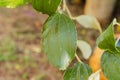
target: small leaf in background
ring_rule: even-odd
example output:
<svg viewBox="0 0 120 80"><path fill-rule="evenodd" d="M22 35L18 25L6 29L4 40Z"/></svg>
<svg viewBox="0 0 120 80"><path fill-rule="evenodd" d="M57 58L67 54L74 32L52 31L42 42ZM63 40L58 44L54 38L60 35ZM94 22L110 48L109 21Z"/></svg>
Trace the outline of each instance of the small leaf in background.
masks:
<svg viewBox="0 0 120 80"><path fill-rule="evenodd" d="M98 70L97 72L91 74L88 80L100 80L100 71L102 70Z"/></svg>
<svg viewBox="0 0 120 80"><path fill-rule="evenodd" d="M78 62L76 63L75 64L73 67L69 68L66 70L64 75L63 80L88 80L89 76L92 74L92 70L91 69L87 64Z"/></svg>
<svg viewBox="0 0 120 80"><path fill-rule="evenodd" d="M52 16L48 18L48 19L43 26L42 41L42 43L43 49L47 56L49 61L55 66L59 68L61 70L65 70L69 64L75 56L76 46L77 40L76 35L77 37L75 26L73 21L66 16L62 14L57 13Z"/></svg>
<svg viewBox="0 0 120 80"><path fill-rule="evenodd" d="M101 34L102 30L101 27L99 23L95 17L94 16L86 15L82 15L75 18L75 20L81 25L86 28L89 28L99 30Z"/></svg>
<svg viewBox="0 0 120 80"><path fill-rule="evenodd" d="M78 48L80 49L84 58L87 59L91 56L92 51L90 46L87 42L80 40L78 40L77 43Z"/></svg>
<svg viewBox="0 0 120 80"><path fill-rule="evenodd" d="M62 0L32 0L32 4L33 6L36 10L41 12L45 14L51 15L55 13L61 1Z"/></svg>
<svg viewBox="0 0 120 80"><path fill-rule="evenodd" d="M102 70L104 74L108 79L109 80L120 80L120 54L114 54L108 51L105 51L102 56L101 60L101 64Z"/></svg>
<svg viewBox="0 0 120 80"><path fill-rule="evenodd" d="M26 4L28 2L25 0L0 0L0 6L9 8L13 8Z"/></svg>
<svg viewBox="0 0 120 80"><path fill-rule="evenodd" d="M114 26L116 22L117 24L116 20L113 20L113 21L105 31L98 37L96 42L99 48L112 51L116 51L117 50L115 46L114 32Z"/></svg>

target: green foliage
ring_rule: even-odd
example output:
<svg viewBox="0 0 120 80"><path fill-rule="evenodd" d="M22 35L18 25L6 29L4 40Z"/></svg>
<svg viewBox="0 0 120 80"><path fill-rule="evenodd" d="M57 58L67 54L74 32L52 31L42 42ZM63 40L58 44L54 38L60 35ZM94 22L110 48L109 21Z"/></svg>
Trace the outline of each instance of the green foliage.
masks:
<svg viewBox="0 0 120 80"><path fill-rule="evenodd" d="M103 71L105 76L109 79L107 80L119 80L120 78L120 54L110 53L112 52L107 51L106 50L102 56L101 63L102 71Z"/></svg>
<svg viewBox="0 0 120 80"><path fill-rule="evenodd" d="M66 16L62 14L57 13L52 16L48 18L48 19L43 26L42 42L43 48L50 62L55 66L62 70L66 69L67 67L74 57L76 49L76 42L77 42L75 25L74 25L73 21Z"/></svg>
<svg viewBox="0 0 120 80"><path fill-rule="evenodd" d="M10 8L14 8L25 4L30 1L26 0L0 0L0 6Z"/></svg>
<svg viewBox="0 0 120 80"><path fill-rule="evenodd" d="M99 48L112 51L116 51L117 50L115 46L114 32L114 25L115 19L106 30L97 38L97 42L96 42Z"/></svg>
<svg viewBox="0 0 120 80"><path fill-rule="evenodd" d="M77 42L77 38L75 26L73 22L70 18L63 14L57 13L57 10L61 0L0 0L0 6L4 7L13 8L23 5L27 3L32 3L32 5L36 10L45 14L47 14L50 16L46 21L43 26L42 41L42 43L43 49L47 56L49 61L55 66L61 70L65 70L69 65L75 56L76 47ZM119 73L120 75L120 48L119 46L115 44L114 33L114 25L117 24L118 26L118 23L114 20L106 30L98 37L97 41L97 45L102 49L106 50L102 56L101 63L102 69L106 77L110 80L119 80L120 78ZM91 68L86 64L81 62L77 62L73 67L67 69L64 75L64 80L88 80L88 79L92 72ZM100 25L96 19L94 17L88 16L83 15L83 16L76 17L74 20L77 20L79 23L87 28L91 28L98 29L101 33L102 31ZM4 59L4 56L0 54L0 60L8 60L10 58L11 60L11 56L6 59L6 58ZM67 10L70 17L72 18L71 14L69 12L68 8L66 8L66 5L64 5L63 10ZM12 51L13 49L13 47L6 46L8 47L8 50ZM26 74L22 76L26 78L27 74ZM65 4L65 0L64 2L63 0L63 4ZM12 56L12 59L14 59L14 56ZM87 57L85 56L87 58L90 56L88 55ZM79 43L80 47L82 46ZM82 52L85 50L83 49L81 50L83 50ZM10 45L12 44L7 44ZM1 47L0 49L1 51Z"/></svg>
<svg viewBox="0 0 120 80"><path fill-rule="evenodd" d="M65 73L63 79L64 80L88 80L89 76L92 74L92 70L91 69L87 64L78 62L76 63L75 64L72 68L68 68Z"/></svg>
<svg viewBox="0 0 120 80"><path fill-rule="evenodd" d="M114 33L114 28L113 28L115 24L117 25L118 24L115 19L108 28L98 37L97 42L98 46L102 49L105 49L106 50L103 54L102 56L101 63L102 70L107 78L110 80L119 80L120 78L119 73L120 75L120 66L119 68L120 64L120 50L119 46L115 44Z"/></svg>
<svg viewBox="0 0 120 80"><path fill-rule="evenodd" d="M62 0L32 0L32 4L33 6L36 10L46 14L51 15L55 13L61 1Z"/></svg>

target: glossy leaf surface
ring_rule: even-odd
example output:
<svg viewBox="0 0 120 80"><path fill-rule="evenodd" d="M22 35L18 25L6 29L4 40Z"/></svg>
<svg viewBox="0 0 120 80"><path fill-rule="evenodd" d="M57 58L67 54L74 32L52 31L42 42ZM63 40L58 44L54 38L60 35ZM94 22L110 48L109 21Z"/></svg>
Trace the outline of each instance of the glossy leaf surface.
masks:
<svg viewBox="0 0 120 80"><path fill-rule="evenodd" d="M120 80L120 54L114 54L108 51L105 51L102 56L101 63L102 70L104 74L108 79L109 80Z"/></svg>
<svg viewBox="0 0 120 80"><path fill-rule="evenodd" d="M47 56L49 61L55 66L62 70L66 69L70 62L71 62L75 55L76 47L77 45L76 44L77 42L75 25L74 25L73 21L66 16L62 14L57 13L52 16L48 18L48 19L43 26L42 42L44 52L45 52Z"/></svg>
<svg viewBox="0 0 120 80"><path fill-rule="evenodd" d="M92 70L91 69L87 64L78 62L79 63L77 63L72 67L67 69L64 75L63 80L88 80L89 76L92 74Z"/></svg>
<svg viewBox="0 0 120 80"><path fill-rule="evenodd" d="M61 1L62 0L32 0L32 4L33 6L36 10L41 12L45 14L51 15L55 13Z"/></svg>
<svg viewBox="0 0 120 80"><path fill-rule="evenodd" d="M116 51L117 50L115 46L114 32L114 24L116 23L115 19L106 30L97 38L97 44L99 48L112 51Z"/></svg>

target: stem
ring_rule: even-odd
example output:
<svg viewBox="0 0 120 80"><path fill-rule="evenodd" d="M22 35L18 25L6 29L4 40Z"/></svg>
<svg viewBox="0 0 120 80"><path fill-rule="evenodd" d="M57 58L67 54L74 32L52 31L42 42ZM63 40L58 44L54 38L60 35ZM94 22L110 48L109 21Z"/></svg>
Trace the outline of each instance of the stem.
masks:
<svg viewBox="0 0 120 80"><path fill-rule="evenodd" d="M75 56L78 61L78 62L82 63L82 62L79 58L77 54L75 54Z"/></svg>
<svg viewBox="0 0 120 80"><path fill-rule="evenodd" d="M100 25L99 29L100 35L102 32L101 26Z"/></svg>
<svg viewBox="0 0 120 80"><path fill-rule="evenodd" d="M63 0L63 11L67 10L66 9L66 2L67 1Z"/></svg>
<svg viewBox="0 0 120 80"><path fill-rule="evenodd" d="M67 12L69 17L74 20L75 20L75 17L73 17L68 7L67 6L66 0L63 0L63 10L65 11L66 9L66 13Z"/></svg>
<svg viewBox="0 0 120 80"><path fill-rule="evenodd" d="M120 25L119 23L116 23L119 27Z"/></svg>

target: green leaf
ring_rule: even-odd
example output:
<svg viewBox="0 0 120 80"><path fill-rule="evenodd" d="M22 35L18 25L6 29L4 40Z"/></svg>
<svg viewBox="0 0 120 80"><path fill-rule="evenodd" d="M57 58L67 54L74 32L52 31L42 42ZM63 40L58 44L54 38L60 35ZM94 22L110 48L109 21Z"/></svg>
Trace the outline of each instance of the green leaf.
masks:
<svg viewBox="0 0 120 80"><path fill-rule="evenodd" d="M55 13L61 1L62 0L32 0L32 4L35 10L36 9L38 11L39 11L45 14L51 15Z"/></svg>
<svg viewBox="0 0 120 80"><path fill-rule="evenodd" d="M101 63L102 70L104 74L108 79L109 80L120 80L120 54L112 54L111 52L107 51L105 51L102 56Z"/></svg>
<svg viewBox="0 0 120 80"><path fill-rule="evenodd" d="M89 59L90 56L92 52L92 50L89 44L86 42L82 40L78 40L77 43L78 48L81 50L82 54L85 59Z"/></svg>
<svg viewBox="0 0 120 80"><path fill-rule="evenodd" d="M99 48L112 51L116 51L117 50L115 46L114 32L114 26L116 22L116 20L113 20L113 21L105 31L97 38L97 42L96 42Z"/></svg>
<svg viewBox="0 0 120 80"><path fill-rule="evenodd" d="M88 80L89 76L92 74L92 70L91 69L87 64L78 62L79 63L77 63L72 67L67 69L64 75L63 80Z"/></svg>
<svg viewBox="0 0 120 80"><path fill-rule="evenodd" d="M55 66L62 70L66 69L70 62L71 62L75 55L77 39L76 36L77 36L76 33L75 25L74 25L73 21L66 16L62 14L57 13L52 16L48 18L48 19L43 26L42 42L44 52L45 52L47 56L49 61Z"/></svg>
<svg viewBox="0 0 120 80"><path fill-rule="evenodd" d="M0 6L9 8L13 8L26 4L28 1L29 0L0 0Z"/></svg>
<svg viewBox="0 0 120 80"><path fill-rule="evenodd" d="M82 15L75 18L75 20L81 25L86 28L89 28L99 30L101 34L102 30L101 27L98 21L94 16L86 15Z"/></svg>

